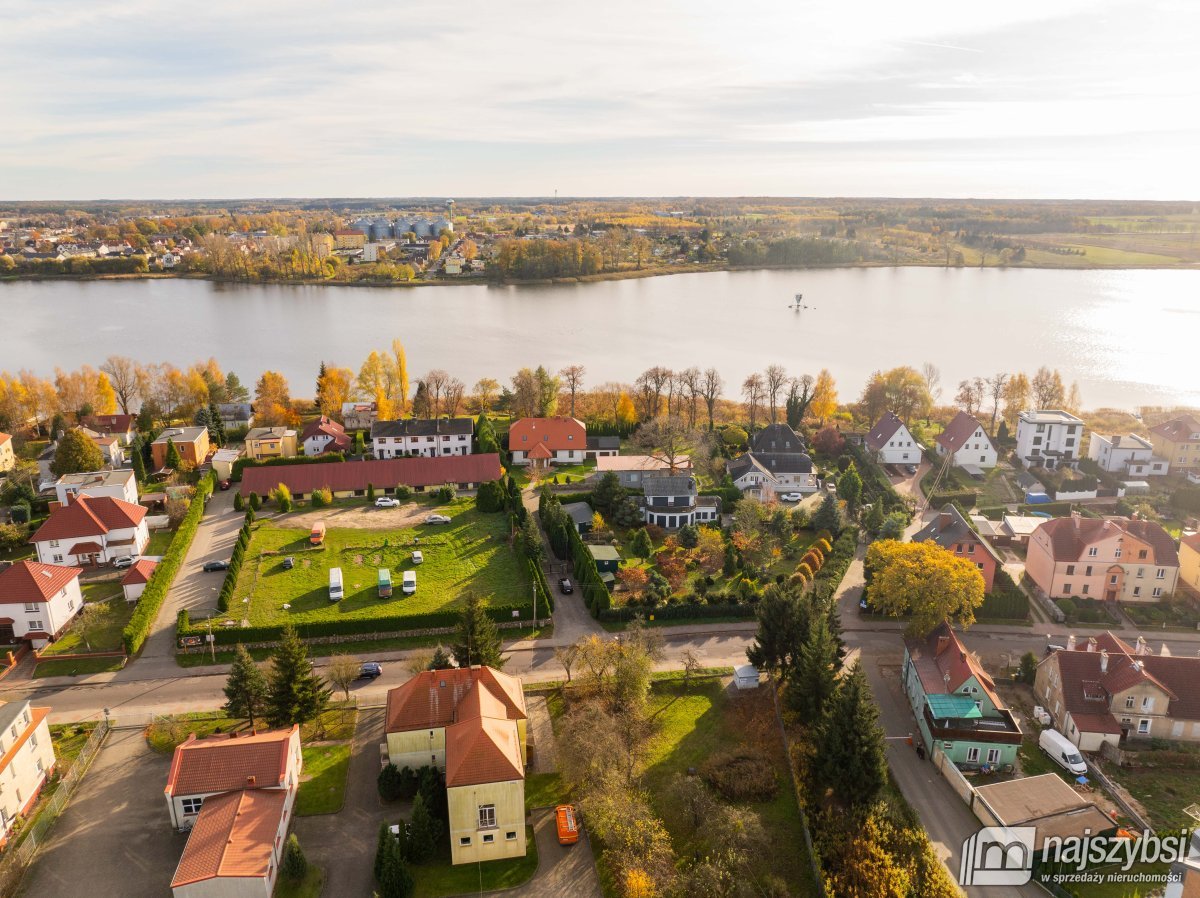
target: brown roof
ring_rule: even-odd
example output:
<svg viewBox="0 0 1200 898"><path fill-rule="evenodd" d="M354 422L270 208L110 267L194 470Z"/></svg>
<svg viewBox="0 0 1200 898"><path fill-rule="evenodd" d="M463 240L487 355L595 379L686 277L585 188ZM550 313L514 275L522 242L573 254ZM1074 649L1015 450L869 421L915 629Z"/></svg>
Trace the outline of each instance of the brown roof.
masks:
<svg viewBox="0 0 1200 898"><path fill-rule="evenodd" d="M104 434L126 434L134 429L134 416L130 415L116 414L112 415L97 415L85 416L81 423L86 427Z"/></svg>
<svg viewBox="0 0 1200 898"><path fill-rule="evenodd" d="M957 452L967 440L974 434L977 429L982 429L980 422L973 416L964 411L959 411L955 417L935 440L950 452Z"/></svg>
<svg viewBox="0 0 1200 898"><path fill-rule="evenodd" d="M491 717L479 717L456 723L446 729L446 784L448 788L486 783L524 779L522 756L517 725L514 720Z"/></svg>
<svg viewBox="0 0 1200 898"><path fill-rule="evenodd" d="M120 581L122 586L147 583L157 566L157 562L147 559L140 559L132 565Z"/></svg>
<svg viewBox="0 0 1200 898"><path fill-rule="evenodd" d="M82 574L82 568L52 565L26 560L22 560L0 572L0 604L22 604L48 601L68 584Z"/></svg>
<svg viewBox="0 0 1200 898"><path fill-rule="evenodd" d="M217 877L266 877L271 864L275 839L281 827L287 791L277 790L240 790L206 798L189 837L171 884L172 888Z"/></svg>
<svg viewBox="0 0 1200 898"><path fill-rule="evenodd" d="M995 691L994 682L985 670L963 646L949 625L944 622L923 639L910 637L905 639L906 648L926 694L951 694L958 691L967 680L974 676L995 708L1002 709L1007 707Z"/></svg>
<svg viewBox="0 0 1200 898"><path fill-rule="evenodd" d="M104 535L113 530L135 528L146 516L147 508L108 496L92 496L82 495L67 504L56 508L29 541L33 543L50 540Z"/></svg>
<svg viewBox="0 0 1200 898"><path fill-rule="evenodd" d="M559 416L542 418L522 418L512 423L509 430L508 445L510 451L530 450L534 443L544 443L550 451L573 449L585 450L586 446L586 427L581 421L570 417Z"/></svg>
<svg viewBox="0 0 1200 898"><path fill-rule="evenodd" d="M448 483L478 483L498 480L501 475L499 456L494 453L461 456L419 457L320 463L303 465L247 467L243 472L240 491L244 497L253 491L264 497L281 483L286 484L293 494L305 493L325 487L334 492L365 490L370 483L378 486L404 484L413 487L438 486Z"/></svg>
<svg viewBox="0 0 1200 898"><path fill-rule="evenodd" d="M904 424L893 412L889 411L878 421L866 436L866 443L872 449L877 451L885 447L887 443Z"/></svg>
<svg viewBox="0 0 1200 898"><path fill-rule="evenodd" d="M301 442L313 436L320 435L326 435L334 438L345 437L345 431L343 425L323 415L318 418L308 422L303 429L301 436Z"/></svg>
<svg viewBox="0 0 1200 898"><path fill-rule="evenodd" d="M478 715L481 706L478 695L469 704L463 705L470 692L485 691L502 704L508 719L524 719L526 715L524 696L520 683L516 678L485 666L426 671L388 691L385 732L398 732L445 727L457 720L465 719L464 711Z"/></svg>
<svg viewBox="0 0 1200 898"><path fill-rule="evenodd" d="M1114 827L1115 823L1092 802L1078 793L1055 773L1049 773L1038 776L1026 777L977 787L977 792L998 815L1002 824L1008 826L1035 825L1039 839L1055 836L1082 836L1089 833L1098 834Z"/></svg>
<svg viewBox="0 0 1200 898"><path fill-rule="evenodd" d="M1172 442L1187 442L1195 438L1195 434L1200 434L1200 423L1192 415L1185 415L1159 424L1151 428L1149 432L1162 436Z"/></svg>
<svg viewBox="0 0 1200 898"><path fill-rule="evenodd" d="M193 734L175 749L165 791L167 795L193 795L244 789L248 787L261 788L281 786L286 775L292 734L298 732L298 727L239 737L212 737L197 739Z"/></svg>
<svg viewBox="0 0 1200 898"><path fill-rule="evenodd" d="M926 527L912 536L912 543L931 541L945 549L959 543L974 543L982 546L984 550L998 565L1002 565L1003 561L993 547L976 532L954 504L946 504Z"/></svg>
<svg viewBox="0 0 1200 898"><path fill-rule="evenodd" d="M1043 532L1049 535L1054 560L1059 562L1083 560L1086 547L1121 532L1125 532L1147 543L1155 554L1150 563L1165 566L1178 566L1178 554L1173 538L1160 526L1153 522L1112 517L1108 518L1088 518L1077 515L1045 521L1034 533Z"/></svg>

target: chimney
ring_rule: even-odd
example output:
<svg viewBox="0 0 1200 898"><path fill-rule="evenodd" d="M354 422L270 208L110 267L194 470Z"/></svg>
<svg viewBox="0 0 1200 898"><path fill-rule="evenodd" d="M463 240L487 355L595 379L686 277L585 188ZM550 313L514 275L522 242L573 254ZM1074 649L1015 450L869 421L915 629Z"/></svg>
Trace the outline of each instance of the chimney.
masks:
<svg viewBox="0 0 1200 898"><path fill-rule="evenodd" d="M1073 634L1069 634L1067 642L1066 647L1068 651L1074 651L1076 648L1076 636Z"/></svg>
<svg viewBox="0 0 1200 898"><path fill-rule="evenodd" d="M247 776L246 783L248 787L254 787L256 784L256 776L252 774Z"/></svg>
<svg viewBox="0 0 1200 898"><path fill-rule="evenodd" d="M939 636L937 642L936 655L940 655L950 643L950 637L943 635L944 636Z"/></svg>
<svg viewBox="0 0 1200 898"><path fill-rule="evenodd" d="M1096 652L1097 643L1094 637L1089 637L1087 643L1087 652Z"/></svg>
<svg viewBox="0 0 1200 898"><path fill-rule="evenodd" d="M937 520L937 525L938 529L943 531L950 526L953 520L953 515L947 511L943 511L939 513Z"/></svg>
<svg viewBox="0 0 1200 898"><path fill-rule="evenodd" d="M1108 654L1106 650L1101 650L1100 657L1100 667L1101 673L1106 673L1108 668Z"/></svg>
<svg viewBox="0 0 1200 898"><path fill-rule="evenodd" d="M1146 640L1141 635L1137 639L1135 650L1135 655L1146 655L1148 650Z"/></svg>

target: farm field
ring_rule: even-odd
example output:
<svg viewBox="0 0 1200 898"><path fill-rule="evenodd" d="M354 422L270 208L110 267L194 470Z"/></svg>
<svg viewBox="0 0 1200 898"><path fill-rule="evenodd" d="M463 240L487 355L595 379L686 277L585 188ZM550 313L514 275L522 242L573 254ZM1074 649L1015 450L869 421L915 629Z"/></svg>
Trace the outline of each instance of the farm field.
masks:
<svg viewBox="0 0 1200 898"><path fill-rule="evenodd" d="M455 609L471 589L496 604L517 604L529 599L530 583L516 552L508 544L508 518L502 514L484 514L476 510L472 500L462 499L438 510L453 519L447 525L413 525L381 530L329 528L322 548L309 546L309 528L292 526L289 516L257 521L230 606L232 616L240 614L254 626L427 613ZM329 570L340 566L344 581L344 598L335 604L328 599ZM377 593L378 569L391 569L393 596L382 600ZM412 570L417 573L417 592L406 596L400 587L403 571ZM423 552L424 561L417 565L411 560L414 548ZM282 566L289 555L295 559L294 569L287 570Z"/></svg>

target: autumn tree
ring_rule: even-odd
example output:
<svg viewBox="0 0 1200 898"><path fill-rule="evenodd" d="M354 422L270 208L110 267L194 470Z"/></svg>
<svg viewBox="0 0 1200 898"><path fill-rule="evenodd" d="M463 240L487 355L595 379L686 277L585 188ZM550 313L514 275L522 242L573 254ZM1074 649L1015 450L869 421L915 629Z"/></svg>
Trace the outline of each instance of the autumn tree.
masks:
<svg viewBox="0 0 1200 898"><path fill-rule="evenodd" d="M104 458L100 449L86 434L79 430L72 429L67 431L60 440L49 468L56 477L74 473L97 471L104 467Z"/></svg>
<svg viewBox="0 0 1200 898"><path fill-rule="evenodd" d="M699 435L688 427L685 421L677 417L660 417L644 422L633 435L633 442L643 453L667 466L668 473L674 474L681 470L688 457L688 453L695 445Z"/></svg>
<svg viewBox="0 0 1200 898"><path fill-rule="evenodd" d="M328 366L322 363L322 369L317 379L316 402L318 412L322 415L341 420L342 405L350 400L353 378L353 374L350 369Z"/></svg>
<svg viewBox="0 0 1200 898"><path fill-rule="evenodd" d="M1041 409L1059 409L1065 404L1066 394L1063 382L1059 372L1042 365L1035 374L1031 382L1031 388L1036 408Z"/></svg>
<svg viewBox="0 0 1200 898"><path fill-rule="evenodd" d="M291 406L288 384L283 375L278 372L268 370L263 373L256 385L254 412L258 426L278 426L294 423L296 418Z"/></svg>
<svg viewBox="0 0 1200 898"><path fill-rule="evenodd" d="M984 380L978 377L961 380L955 398L955 403L968 414L977 417L982 407L986 393L987 386Z"/></svg>
<svg viewBox="0 0 1200 898"><path fill-rule="evenodd" d="M661 366L654 366L638 376L634 383L634 403L640 420L648 420L658 416L661 410L664 392L673 378L673 372L668 368Z"/></svg>
<svg viewBox="0 0 1200 898"><path fill-rule="evenodd" d="M975 611L983 602L984 580L975 565L930 541L919 543L903 543L893 540L878 540L867 550L866 565L871 574L869 592L871 605L887 614L898 617L909 616L908 633L923 637L947 619L966 628L975 622Z"/></svg>
<svg viewBox="0 0 1200 898"><path fill-rule="evenodd" d="M933 404L936 404L942 393L940 369L934 364L930 362L926 362L922 365L921 373L925 386L926 390L930 396Z"/></svg>
<svg viewBox="0 0 1200 898"><path fill-rule="evenodd" d="M828 369L822 369L819 373L813 388L812 398L809 404L809 412L821 425L837 411L838 398L834 379Z"/></svg>
<svg viewBox="0 0 1200 898"><path fill-rule="evenodd" d="M500 392L500 385L494 378L482 378L476 382L473 388L472 404L477 413L490 412Z"/></svg>
<svg viewBox="0 0 1200 898"><path fill-rule="evenodd" d="M1023 373L1019 372L1010 377L1005 386L1003 417L1010 431L1016 427L1018 415L1029 407L1032 392L1028 377Z"/></svg>
<svg viewBox="0 0 1200 898"><path fill-rule="evenodd" d="M865 387L860 402L865 418L874 422L885 412L890 410L907 423L914 417L924 416L932 407L932 399L926 387L925 377L909 366L902 366L882 372L877 371L872 374Z"/></svg>

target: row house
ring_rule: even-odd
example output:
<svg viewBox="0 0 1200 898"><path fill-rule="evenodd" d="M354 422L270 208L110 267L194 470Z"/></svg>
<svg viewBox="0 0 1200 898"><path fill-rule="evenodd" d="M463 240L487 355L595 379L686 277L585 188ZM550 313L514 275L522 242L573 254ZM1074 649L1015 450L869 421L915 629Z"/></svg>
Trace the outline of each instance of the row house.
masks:
<svg viewBox="0 0 1200 898"><path fill-rule="evenodd" d="M469 418L442 418L438 419L408 419L377 421L371 426L370 435L373 453L378 460L407 456L437 457L471 455L473 450L473 420Z"/></svg>

